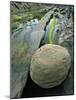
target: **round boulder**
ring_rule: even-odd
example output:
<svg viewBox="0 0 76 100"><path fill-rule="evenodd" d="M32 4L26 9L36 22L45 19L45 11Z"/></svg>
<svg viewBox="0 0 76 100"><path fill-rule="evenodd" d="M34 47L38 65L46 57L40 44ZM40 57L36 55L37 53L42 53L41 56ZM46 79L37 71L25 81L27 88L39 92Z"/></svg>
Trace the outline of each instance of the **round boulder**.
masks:
<svg viewBox="0 0 76 100"><path fill-rule="evenodd" d="M52 48L50 44L47 44L43 46L37 50L33 56L31 61L30 72L31 79L38 85L43 88L51 88L56 86L62 83L66 78L67 77L71 62L71 59L69 54L66 48L62 47L58 45L52 45Z"/></svg>

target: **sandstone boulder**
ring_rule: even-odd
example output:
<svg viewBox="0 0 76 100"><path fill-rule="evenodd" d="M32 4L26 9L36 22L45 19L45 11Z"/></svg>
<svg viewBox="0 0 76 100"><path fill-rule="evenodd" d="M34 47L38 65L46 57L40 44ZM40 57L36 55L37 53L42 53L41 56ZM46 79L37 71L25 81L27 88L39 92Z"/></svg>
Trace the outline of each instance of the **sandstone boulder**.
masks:
<svg viewBox="0 0 76 100"><path fill-rule="evenodd" d="M70 66L71 59L69 54L67 50L67 49L64 48L58 45L53 45L51 48L50 44L46 44L48 45L45 45L38 49L33 56L31 61L30 72L31 79L38 85L43 88L51 88L56 86L62 83L66 78L67 77Z"/></svg>

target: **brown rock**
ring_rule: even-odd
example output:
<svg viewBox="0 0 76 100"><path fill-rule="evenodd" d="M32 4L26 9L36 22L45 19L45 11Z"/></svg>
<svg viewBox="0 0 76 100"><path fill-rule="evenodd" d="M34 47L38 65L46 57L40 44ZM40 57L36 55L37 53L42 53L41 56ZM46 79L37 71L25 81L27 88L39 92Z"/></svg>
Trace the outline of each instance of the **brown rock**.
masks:
<svg viewBox="0 0 76 100"><path fill-rule="evenodd" d="M53 45L51 48L50 44L46 44L48 45L45 45L38 49L34 55L33 55L30 68L30 75L32 80L38 85L43 88L51 88L60 84L64 81L68 74L68 73L70 66L70 60L71 62L70 56L67 50L67 49L64 48L58 45Z"/></svg>

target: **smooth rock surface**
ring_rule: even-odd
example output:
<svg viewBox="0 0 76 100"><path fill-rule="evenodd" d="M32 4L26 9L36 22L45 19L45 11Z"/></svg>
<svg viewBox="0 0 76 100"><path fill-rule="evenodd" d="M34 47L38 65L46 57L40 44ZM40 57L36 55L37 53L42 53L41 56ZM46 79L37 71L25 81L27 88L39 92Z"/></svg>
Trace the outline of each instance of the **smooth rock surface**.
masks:
<svg viewBox="0 0 76 100"><path fill-rule="evenodd" d="M17 98L21 97L22 92L24 87L25 87L27 80L29 70L31 57L35 51L36 50L38 49L41 39L44 33L44 32L43 30L39 30L38 32L39 27L37 26L35 26L35 30L34 28L32 31L31 26L28 28L25 27L25 24L24 27L22 31L13 37L11 39L11 82L10 80L11 84L11 88L10 97L13 98Z"/></svg>
<svg viewBox="0 0 76 100"><path fill-rule="evenodd" d="M23 89L26 84L29 70L31 57L32 55L35 51L36 50L38 49L42 35L44 34L44 31L35 31L35 32L27 34L28 33L23 34L22 32L22 35L20 34L21 35L16 38L13 38L11 42L12 46L11 51L11 92L10 97L12 98L16 98L21 97L21 96ZM27 36L27 41L26 39Z"/></svg>
<svg viewBox="0 0 76 100"><path fill-rule="evenodd" d="M11 92L10 97L13 98L20 97L23 90L23 88L25 85L27 80L29 68L30 56L31 55L27 52L29 52L29 48L27 44L22 42L16 47L16 48L14 53L11 58L11 62L12 60L11 65L11 82L10 80L11 84L11 89L10 90Z"/></svg>
<svg viewBox="0 0 76 100"><path fill-rule="evenodd" d="M33 55L30 68L30 75L32 80L38 85L43 88L51 88L56 86L62 83L66 78L67 77L71 62L70 56L67 50L67 49L64 48L58 45L53 45L51 48L50 44L46 44L48 45L45 45L38 49L34 55Z"/></svg>

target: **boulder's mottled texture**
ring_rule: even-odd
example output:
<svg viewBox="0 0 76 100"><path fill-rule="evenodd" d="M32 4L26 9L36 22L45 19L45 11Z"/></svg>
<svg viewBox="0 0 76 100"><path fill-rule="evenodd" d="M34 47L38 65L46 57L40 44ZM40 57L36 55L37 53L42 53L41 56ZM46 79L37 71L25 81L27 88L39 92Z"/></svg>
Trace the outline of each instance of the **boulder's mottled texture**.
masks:
<svg viewBox="0 0 76 100"><path fill-rule="evenodd" d="M41 48L37 50L35 54L33 55L31 63L30 71L30 75L33 81L38 85L43 88L51 88L60 84L64 81L66 77L67 77L71 62L70 56L67 50L67 49L64 48L58 45L53 45L51 48L50 44L48 44L41 47Z"/></svg>

